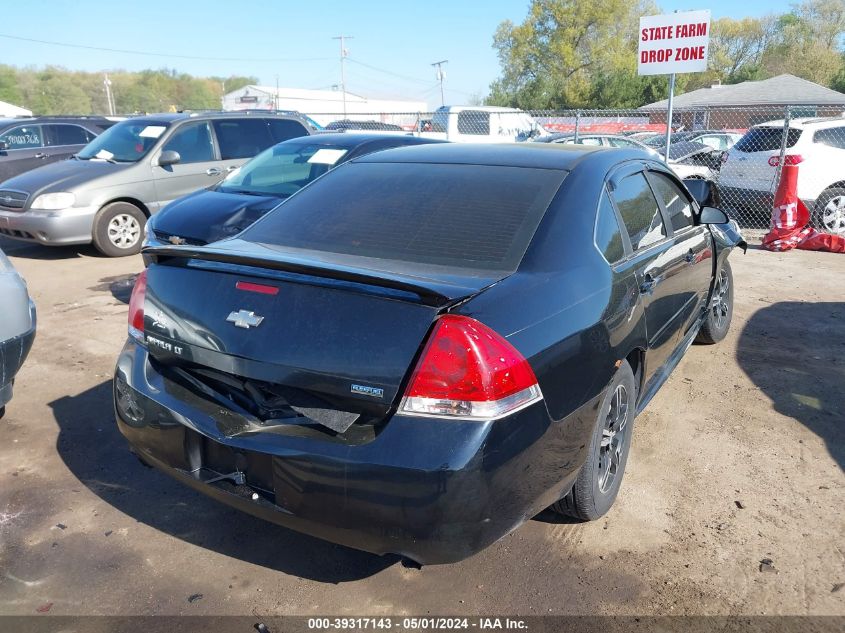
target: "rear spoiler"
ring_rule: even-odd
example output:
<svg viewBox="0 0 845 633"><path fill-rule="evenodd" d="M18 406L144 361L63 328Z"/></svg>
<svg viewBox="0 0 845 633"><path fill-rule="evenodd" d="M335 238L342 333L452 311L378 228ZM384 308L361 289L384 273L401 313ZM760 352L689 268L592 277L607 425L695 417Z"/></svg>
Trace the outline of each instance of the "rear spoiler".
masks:
<svg viewBox="0 0 845 633"><path fill-rule="evenodd" d="M383 288L416 295L423 304L441 306L477 293L481 288L400 274L338 265L325 265L309 260L279 257L264 257L246 252L211 248L204 246L176 245L146 246L142 252L153 263L163 263L168 260L177 259L196 260L252 267L269 271L279 271ZM256 270L249 273L261 276L261 270ZM485 280L484 287L491 281Z"/></svg>

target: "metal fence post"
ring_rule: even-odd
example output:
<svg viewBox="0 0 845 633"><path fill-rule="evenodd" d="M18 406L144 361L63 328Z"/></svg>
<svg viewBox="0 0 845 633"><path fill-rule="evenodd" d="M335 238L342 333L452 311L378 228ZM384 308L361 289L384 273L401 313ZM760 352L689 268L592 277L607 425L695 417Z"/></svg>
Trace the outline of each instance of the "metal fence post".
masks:
<svg viewBox="0 0 845 633"><path fill-rule="evenodd" d="M778 168L776 172L776 176L773 182L772 194L775 196L780 182L787 148L790 124L790 106L785 106L784 121L779 157Z"/></svg>
<svg viewBox="0 0 845 633"><path fill-rule="evenodd" d="M575 117L574 143L577 144L579 143L579 138L580 116L580 110L576 110Z"/></svg>

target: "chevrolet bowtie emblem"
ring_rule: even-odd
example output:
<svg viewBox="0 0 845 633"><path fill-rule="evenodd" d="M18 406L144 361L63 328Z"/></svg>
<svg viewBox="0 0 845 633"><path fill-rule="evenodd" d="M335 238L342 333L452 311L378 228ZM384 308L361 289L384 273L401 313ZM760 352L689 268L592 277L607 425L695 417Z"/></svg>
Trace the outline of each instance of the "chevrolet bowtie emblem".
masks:
<svg viewBox="0 0 845 633"><path fill-rule="evenodd" d="M256 315L254 312L241 309L236 312L231 312L227 318L227 322L233 323L237 327L245 329L259 326L264 319L264 317Z"/></svg>

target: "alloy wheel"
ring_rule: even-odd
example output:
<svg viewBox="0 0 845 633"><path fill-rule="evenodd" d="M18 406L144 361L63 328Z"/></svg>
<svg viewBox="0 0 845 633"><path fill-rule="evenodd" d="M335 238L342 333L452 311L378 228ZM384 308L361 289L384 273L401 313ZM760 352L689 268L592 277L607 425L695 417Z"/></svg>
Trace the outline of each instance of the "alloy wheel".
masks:
<svg viewBox="0 0 845 633"><path fill-rule="evenodd" d="M136 218L129 214L119 214L110 220L107 229L108 240L115 246L122 249L127 249L133 247L140 238L141 232L141 228L140 224Z"/></svg>
<svg viewBox="0 0 845 633"><path fill-rule="evenodd" d="M724 269L720 271L714 292L711 307L716 327L720 330L723 328L727 320L730 309L729 302L729 290L730 280L726 271Z"/></svg>
<svg viewBox="0 0 845 633"><path fill-rule="evenodd" d="M599 488L602 493L607 493L620 473L626 438L625 428L630 416L627 388L623 385L618 385L613 393L603 427L599 456L599 467L598 480Z"/></svg>
<svg viewBox="0 0 845 633"><path fill-rule="evenodd" d="M821 222L825 230L834 234L845 235L845 196L838 196L831 199L823 209L821 215Z"/></svg>

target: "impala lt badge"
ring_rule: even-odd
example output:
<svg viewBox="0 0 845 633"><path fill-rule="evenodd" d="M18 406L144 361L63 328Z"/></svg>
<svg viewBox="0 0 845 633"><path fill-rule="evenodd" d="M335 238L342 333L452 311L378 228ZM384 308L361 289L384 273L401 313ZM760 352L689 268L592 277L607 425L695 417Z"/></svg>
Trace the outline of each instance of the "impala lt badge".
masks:
<svg viewBox="0 0 845 633"><path fill-rule="evenodd" d="M254 312L241 309L236 312L231 312L227 318L227 322L233 323L237 327L245 329L259 326L264 319L264 317L256 315Z"/></svg>

